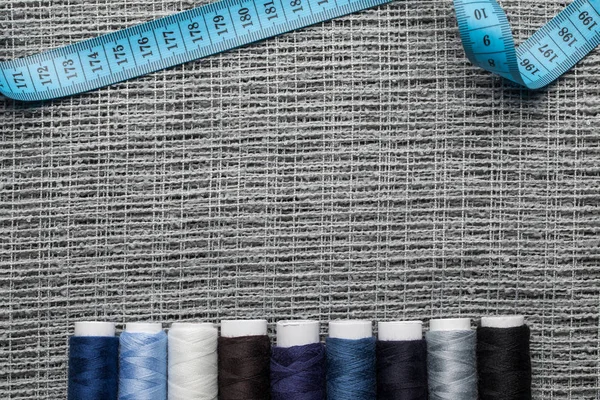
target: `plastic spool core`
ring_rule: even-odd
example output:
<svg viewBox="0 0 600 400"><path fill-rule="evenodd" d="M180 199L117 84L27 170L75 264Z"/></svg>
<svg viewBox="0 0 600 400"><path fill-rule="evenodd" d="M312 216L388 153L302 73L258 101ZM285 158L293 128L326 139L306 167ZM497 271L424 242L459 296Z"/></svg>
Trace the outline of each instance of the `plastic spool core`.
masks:
<svg viewBox="0 0 600 400"><path fill-rule="evenodd" d="M363 320L338 320L338 321L329 321L329 337L333 338L357 340L372 337L372 322Z"/></svg>
<svg viewBox="0 0 600 400"><path fill-rule="evenodd" d="M75 322L74 336L91 337L111 337L115 336L116 331L115 324L110 322L88 321L84 322Z"/></svg>
<svg viewBox="0 0 600 400"><path fill-rule="evenodd" d="M286 321L281 321L277 322L277 346L287 348L295 346L302 346L321 342L320 341L320 325L318 321L300 320L290 320Z"/></svg>
<svg viewBox="0 0 600 400"><path fill-rule="evenodd" d="M394 321L390 322L378 322L378 339L381 341L409 341L422 340L423 336L422 331L422 321Z"/></svg>
<svg viewBox="0 0 600 400"><path fill-rule="evenodd" d="M508 328L519 327L525 324L524 316L520 315L515 315L511 316L507 316L487 317L482 317L481 322L481 327L500 328Z"/></svg>
<svg viewBox="0 0 600 400"><path fill-rule="evenodd" d="M267 320L223 320L221 323L221 337L231 337L258 336L262 336L267 335Z"/></svg>
<svg viewBox="0 0 600 400"><path fill-rule="evenodd" d="M195 328L216 328L214 324L212 323L195 323L179 322L175 322L171 324L170 330L190 329Z"/></svg>
<svg viewBox="0 0 600 400"><path fill-rule="evenodd" d="M129 333L141 333L154 334L158 333L162 331L162 323L145 323L127 323L126 326L125 331Z"/></svg>
<svg viewBox="0 0 600 400"><path fill-rule="evenodd" d="M471 322L470 318L450 318L446 319L434 319L430 320L430 331L462 331L471 330Z"/></svg>

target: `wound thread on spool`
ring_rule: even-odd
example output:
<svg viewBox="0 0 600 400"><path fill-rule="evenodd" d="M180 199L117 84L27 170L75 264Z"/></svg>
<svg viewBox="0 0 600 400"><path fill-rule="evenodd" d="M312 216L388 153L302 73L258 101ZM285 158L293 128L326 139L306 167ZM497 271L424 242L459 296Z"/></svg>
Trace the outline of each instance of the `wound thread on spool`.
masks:
<svg viewBox="0 0 600 400"><path fill-rule="evenodd" d="M168 334L168 400L218 400L218 369L217 364L218 358L217 354L218 330L212 323L173 323Z"/></svg>
<svg viewBox="0 0 600 400"><path fill-rule="evenodd" d="M329 325L330 335L326 340L327 366L327 396L329 400L376 400L376 340L371 335L371 321L350 321L332 321Z"/></svg>
<svg viewBox="0 0 600 400"><path fill-rule="evenodd" d="M116 400L118 395L118 359L119 339L115 336L115 327L113 323L99 322L77 322L75 326L75 334L69 340L69 367L68 400Z"/></svg>
<svg viewBox="0 0 600 400"><path fill-rule="evenodd" d="M315 343L302 346L296 346L287 348L277 347L273 348L271 362L271 392L273 400L326 400L325 392L326 358L325 346L321 343Z"/></svg>
<svg viewBox="0 0 600 400"><path fill-rule="evenodd" d="M524 324L523 316L512 316L510 317L492 317L482 318L481 325L477 331L477 357L479 376L479 391L481 400L528 400L532 399L531 388L532 378L530 348L530 328Z"/></svg>
<svg viewBox="0 0 600 400"><path fill-rule="evenodd" d="M470 327L470 319L444 319L442 320L432 320L430 324L430 331L426 333L427 349L429 400L437 400L459 399L464 400L478 400L476 356L476 333Z"/></svg>
<svg viewBox="0 0 600 400"><path fill-rule="evenodd" d="M422 321L407 321L405 322L382 322L378 324L379 338L377 342L377 399L382 400L420 400L427 399L428 394L427 377L427 344L422 338Z"/></svg>
<svg viewBox="0 0 600 400"><path fill-rule="evenodd" d="M271 345L267 332L267 324L265 320L237 320L235 321L222 321L221 328L221 336L218 341L219 371L218 379L219 385L219 400L268 400L270 396L270 367Z"/></svg>
<svg viewBox="0 0 600 400"><path fill-rule="evenodd" d="M326 400L326 354L324 345L320 343L319 330L319 323L315 321L279 321L277 325L277 346L272 349L271 362L271 395L273 400Z"/></svg>
<svg viewBox="0 0 600 400"><path fill-rule="evenodd" d="M120 336L119 379L119 400L165 400L167 396L167 335L162 329L161 324L143 323L128 323L125 330Z"/></svg>

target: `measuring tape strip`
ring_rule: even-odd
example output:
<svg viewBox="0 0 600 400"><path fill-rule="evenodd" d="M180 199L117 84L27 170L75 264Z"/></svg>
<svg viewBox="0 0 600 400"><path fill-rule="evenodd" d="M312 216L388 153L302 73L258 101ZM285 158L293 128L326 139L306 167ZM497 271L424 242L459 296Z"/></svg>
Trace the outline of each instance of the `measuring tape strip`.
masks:
<svg viewBox="0 0 600 400"><path fill-rule="evenodd" d="M507 16L495 0L454 0L455 8L462 42L467 56L472 63L486 70L497 74L531 89L538 89L551 83L571 68L579 61L600 44L600 0L576 0L522 44L516 49Z"/></svg>
<svg viewBox="0 0 600 400"><path fill-rule="evenodd" d="M235 48L320 22L387 3L392 0L225 0L65 47L25 58L0 63L0 92L9 98L25 101L37 101L67 96L88 91ZM461 39L467 56L475 65L532 89L536 89L548 85L573 66L600 43L600 0L576 0L523 44L516 48L506 15L496 0L454 0Z"/></svg>
<svg viewBox="0 0 600 400"><path fill-rule="evenodd" d="M242 46L297 29L386 3L392 0L224 0L218 2L68 46L20 59L0 63L0 93L15 100L34 101L63 97L88 91Z"/></svg>

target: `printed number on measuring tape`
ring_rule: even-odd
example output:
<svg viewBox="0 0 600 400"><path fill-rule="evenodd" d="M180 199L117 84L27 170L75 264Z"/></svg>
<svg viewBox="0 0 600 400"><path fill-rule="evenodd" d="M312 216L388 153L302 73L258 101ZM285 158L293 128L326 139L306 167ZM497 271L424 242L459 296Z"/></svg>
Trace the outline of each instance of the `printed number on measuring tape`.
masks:
<svg viewBox="0 0 600 400"><path fill-rule="evenodd" d="M522 44L516 48L506 15L495 0L454 0L461 38L467 56L472 63L486 70L497 74L531 89L536 89L548 85L572 67L600 43L600 0L576 0Z"/></svg>
<svg viewBox="0 0 600 400"><path fill-rule="evenodd" d="M392 0L224 0L218 2L65 47L24 58L0 63L0 92L9 98L25 101L39 101L81 93L242 46L303 27L386 3ZM506 14L495 0L454 0L460 34L467 56L475 65L532 89L546 86L568 70L600 43L600 0L576 0L516 49Z"/></svg>
<svg viewBox="0 0 600 400"><path fill-rule="evenodd" d="M25 101L36 101L62 97L88 91L225 51L310 25L386 3L392 0L225 0L65 47L24 58L0 63L0 92L9 98Z"/></svg>

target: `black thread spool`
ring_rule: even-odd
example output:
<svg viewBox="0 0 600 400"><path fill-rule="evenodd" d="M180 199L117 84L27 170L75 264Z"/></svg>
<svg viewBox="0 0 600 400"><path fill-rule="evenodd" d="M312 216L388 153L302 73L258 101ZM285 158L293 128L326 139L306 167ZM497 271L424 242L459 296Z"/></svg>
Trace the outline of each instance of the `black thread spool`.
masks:
<svg viewBox="0 0 600 400"><path fill-rule="evenodd" d="M270 400L270 357L271 347L270 340L267 334L267 320L227 320L221 322L221 336L218 341L219 372L218 376L219 400Z"/></svg>
<svg viewBox="0 0 600 400"><path fill-rule="evenodd" d="M428 397L427 374L427 346L423 338L421 321L378 322L377 363L377 399L382 400L424 400Z"/></svg>
<svg viewBox="0 0 600 400"><path fill-rule="evenodd" d="M481 325L477 331L477 357L479 376L479 391L481 400L531 400L531 385L532 379L530 349L530 328L524 324L524 318L520 316L509 316L505 317L482 317Z"/></svg>

